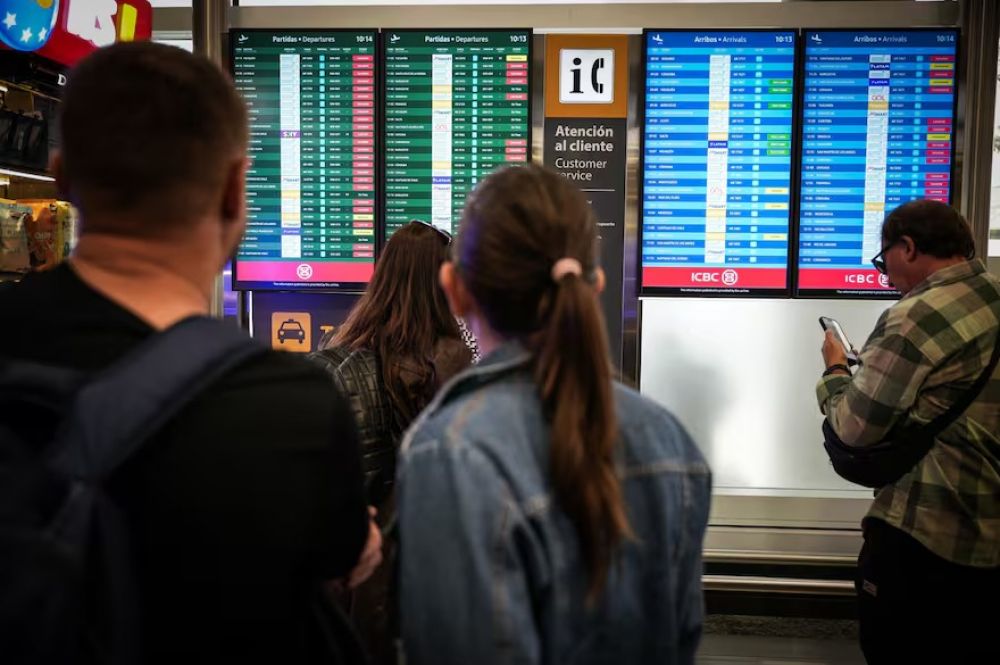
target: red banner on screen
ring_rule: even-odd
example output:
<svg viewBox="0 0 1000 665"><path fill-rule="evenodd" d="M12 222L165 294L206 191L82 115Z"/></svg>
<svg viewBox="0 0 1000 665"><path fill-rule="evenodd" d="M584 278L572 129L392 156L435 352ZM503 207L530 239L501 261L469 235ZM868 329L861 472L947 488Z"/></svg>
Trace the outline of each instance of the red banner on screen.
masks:
<svg viewBox="0 0 1000 665"><path fill-rule="evenodd" d="M787 272L785 268L714 268L692 267L643 267L642 272L642 287L710 289L784 289L787 285Z"/></svg>
<svg viewBox="0 0 1000 665"><path fill-rule="evenodd" d="M369 281L374 271L373 262L327 261L304 260L300 261L238 261L236 274L239 282L296 283L306 284L313 283L363 283ZM363 256L359 253L358 258L368 258L372 255L368 254Z"/></svg>
<svg viewBox="0 0 1000 665"><path fill-rule="evenodd" d="M803 290L860 290L867 291L876 290L890 292L895 291L894 287L890 286L888 277L880 274L872 268L842 269L800 268L798 274L798 289Z"/></svg>

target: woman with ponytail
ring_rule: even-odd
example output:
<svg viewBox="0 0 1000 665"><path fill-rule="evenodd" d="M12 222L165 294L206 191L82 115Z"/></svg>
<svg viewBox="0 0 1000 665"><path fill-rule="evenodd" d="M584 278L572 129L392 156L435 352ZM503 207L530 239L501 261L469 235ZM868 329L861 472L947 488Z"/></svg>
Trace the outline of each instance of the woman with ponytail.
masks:
<svg viewBox="0 0 1000 665"><path fill-rule="evenodd" d="M504 169L485 179L468 200L451 257L439 276L454 315L462 317L477 337L484 360L441 390L404 439L399 484L401 614L404 645L409 665L486 665L496 663L646 664L693 663L701 628L701 550L710 500L710 471L683 428L667 411L613 380L598 297L605 280L597 258L597 228L587 201L579 191L555 173L534 165Z"/></svg>

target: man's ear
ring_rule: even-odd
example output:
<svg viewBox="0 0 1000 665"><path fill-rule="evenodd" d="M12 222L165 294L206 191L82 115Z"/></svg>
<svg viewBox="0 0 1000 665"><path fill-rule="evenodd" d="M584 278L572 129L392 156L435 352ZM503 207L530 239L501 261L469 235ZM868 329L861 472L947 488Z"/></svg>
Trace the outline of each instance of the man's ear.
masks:
<svg viewBox="0 0 1000 665"><path fill-rule="evenodd" d="M899 242L902 246L904 260L910 264L918 258L919 252L911 236L904 235L900 237Z"/></svg>
<svg viewBox="0 0 1000 665"><path fill-rule="evenodd" d="M249 161L245 156L230 163L223 187L220 215L223 220L239 220L245 216L246 207L246 174L249 167Z"/></svg>
<svg viewBox="0 0 1000 665"><path fill-rule="evenodd" d="M246 196L245 177L249 162L245 157L231 163L228 169L219 206L218 214L221 225L221 235L222 251L230 258L235 255L246 228Z"/></svg>

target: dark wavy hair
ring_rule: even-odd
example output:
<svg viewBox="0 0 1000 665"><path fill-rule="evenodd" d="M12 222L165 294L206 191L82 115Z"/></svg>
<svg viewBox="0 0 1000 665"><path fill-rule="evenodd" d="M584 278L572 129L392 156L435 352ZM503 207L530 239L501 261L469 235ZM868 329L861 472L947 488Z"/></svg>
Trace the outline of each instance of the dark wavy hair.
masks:
<svg viewBox="0 0 1000 665"><path fill-rule="evenodd" d="M433 396L437 384L434 360L437 343L443 338L461 339L459 328L449 309L445 296L438 282L438 271L448 255L449 238L426 223L412 222L397 230L390 238L377 263L373 277L367 288L329 344L354 350L365 349L373 351L378 359L383 382L399 423L403 425L410 423ZM404 364L408 373L419 367L414 399L414 383L402 381L400 374Z"/></svg>

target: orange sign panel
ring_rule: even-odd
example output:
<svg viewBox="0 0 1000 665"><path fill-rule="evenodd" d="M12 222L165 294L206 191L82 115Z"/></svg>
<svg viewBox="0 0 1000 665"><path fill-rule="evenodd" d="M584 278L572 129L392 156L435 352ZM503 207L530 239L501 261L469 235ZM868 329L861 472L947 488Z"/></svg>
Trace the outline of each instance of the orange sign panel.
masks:
<svg viewBox="0 0 1000 665"><path fill-rule="evenodd" d="M312 326L311 315L306 312L273 312L271 318L271 341L273 349L301 353L309 353L312 349Z"/></svg>
<svg viewBox="0 0 1000 665"><path fill-rule="evenodd" d="M545 116L552 118L627 118L628 92L628 35L574 35L555 34L545 36Z"/></svg>

